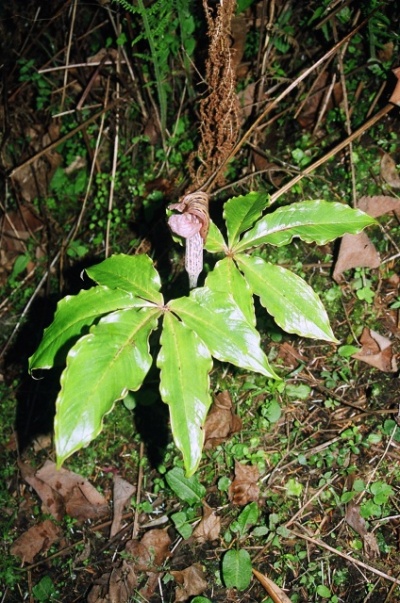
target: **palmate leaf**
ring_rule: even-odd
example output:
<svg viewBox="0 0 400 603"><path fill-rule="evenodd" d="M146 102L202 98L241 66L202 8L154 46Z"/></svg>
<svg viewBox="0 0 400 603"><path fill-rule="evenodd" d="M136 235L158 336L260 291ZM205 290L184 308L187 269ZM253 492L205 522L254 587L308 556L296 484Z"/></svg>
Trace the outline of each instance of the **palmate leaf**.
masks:
<svg viewBox="0 0 400 603"><path fill-rule="evenodd" d="M213 270L208 275L205 282L206 286L214 291L224 292L231 295L245 316L250 325L255 326L256 322L253 297L252 291L246 280L236 266L236 265L231 257L227 257L217 262Z"/></svg>
<svg viewBox="0 0 400 603"><path fill-rule="evenodd" d="M88 290L84 290L75 296L67 296L58 303L53 322L45 331L41 343L29 360L29 371L36 369L48 369L55 365L60 365L64 364L67 352L76 339L88 331L90 326L103 315L119 309L142 306L144 301L138 299L131 293L99 286Z"/></svg>
<svg viewBox="0 0 400 603"><path fill-rule="evenodd" d="M268 360L260 346L260 336L256 329L251 326L243 313L230 295L204 287L192 291L190 297L175 299L168 304L171 310L177 314L186 326L195 331L207 346L212 356L224 362L229 362L239 367L260 373L271 378L279 378L270 366Z"/></svg>
<svg viewBox="0 0 400 603"><path fill-rule="evenodd" d="M227 201L224 207L224 217L226 222L228 237L228 243L230 248L234 247L238 241L241 233L252 227L255 221L259 219L262 213L268 206L269 202L268 197L263 193L251 192L246 195L235 197Z"/></svg>
<svg viewBox="0 0 400 603"><path fill-rule="evenodd" d="M85 270L90 278L100 285L104 285L114 289L116 288L130 292L136 296L149 301L155 304L163 304L163 298L160 292L161 284L159 275L150 257L144 254L132 256L121 254L117 254L108 258L102 262Z"/></svg>
<svg viewBox="0 0 400 603"><path fill-rule="evenodd" d="M101 431L104 416L111 411L116 401L123 398L129 390L137 390L141 385L152 363L152 358L149 352L148 338L151 332L157 325L157 317L161 311L155 308L144 308L139 310L135 309L120 310L107 315L73 346L67 357L67 366L61 377L61 389L56 402L55 433L55 443L58 465L62 464L65 459L80 448L90 443Z"/></svg>
<svg viewBox="0 0 400 603"><path fill-rule="evenodd" d="M161 348L157 360L157 365L160 369L160 392L162 400L169 405L171 423L171 427L175 443L183 456L186 473L189 477L195 472L201 459L204 437L203 428L211 402L209 390L209 373L212 367L212 359L208 349L198 335L179 321L172 313L167 312L164 317L161 339Z"/></svg>
<svg viewBox="0 0 400 603"><path fill-rule="evenodd" d="M321 245L340 237L347 233L354 234L358 233L368 226L377 223L374 219L360 210L353 209L344 204L319 200L295 203L286 207L282 207L260 219L254 227L244 235L240 242L235 246L234 251L237 253L262 244L270 244L278 246L289 244L294 237L298 237L308 243L314 242Z"/></svg>
<svg viewBox="0 0 400 603"><path fill-rule="evenodd" d="M311 287L301 278L292 272L282 267L269 263L258 257L250 257L243 254L234 256L254 293L260 297L261 303L274 318L277 324L288 333L295 333L301 336L324 340L332 342L337 342L331 329L326 311L320 299Z"/></svg>
<svg viewBox="0 0 400 603"><path fill-rule="evenodd" d="M205 244L205 248L208 252L213 253L225 253L227 250L227 246L224 238L221 232L215 224L211 220L210 223L209 230Z"/></svg>

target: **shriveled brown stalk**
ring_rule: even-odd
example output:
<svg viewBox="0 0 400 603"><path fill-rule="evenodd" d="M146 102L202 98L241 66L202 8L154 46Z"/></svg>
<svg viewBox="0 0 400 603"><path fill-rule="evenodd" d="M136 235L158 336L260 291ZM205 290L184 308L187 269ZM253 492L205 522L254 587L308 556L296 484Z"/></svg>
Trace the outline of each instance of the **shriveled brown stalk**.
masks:
<svg viewBox="0 0 400 603"><path fill-rule="evenodd" d="M347 44L350 39L367 24L374 11L346 36L336 44L323 56L310 67L301 74L275 99L268 103L264 110L233 148L231 152L202 185L203 190L210 193L219 181L229 161L233 159L270 112L294 89L309 75L323 63L338 52L340 48ZM392 109L394 105L389 104L375 116L369 120L365 124L329 153L314 163L279 190L275 194L271 196L271 200L274 201L288 190L305 176L324 163L331 157L363 133ZM390 103L398 104L391 96Z"/></svg>
<svg viewBox="0 0 400 603"><path fill-rule="evenodd" d="M236 9L236 0L227 0L221 1L214 15L206 0L202 0L206 17L210 42L207 61L205 78L209 88L209 93L200 103L200 122L201 142L196 155L192 157L191 174L194 185L200 189L212 174L216 174L215 184L224 184L224 171L221 166L226 167L227 161L238 139L239 125L239 105L236 93L236 78L234 66L232 62L231 37L231 23ZM194 164L196 156L201 163L197 170Z"/></svg>

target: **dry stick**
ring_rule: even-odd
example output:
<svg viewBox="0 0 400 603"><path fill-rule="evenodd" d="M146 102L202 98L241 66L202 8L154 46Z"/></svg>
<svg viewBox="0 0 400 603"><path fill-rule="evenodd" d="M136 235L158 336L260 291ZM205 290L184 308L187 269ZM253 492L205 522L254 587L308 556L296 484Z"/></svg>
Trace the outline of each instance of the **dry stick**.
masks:
<svg viewBox="0 0 400 603"><path fill-rule="evenodd" d="M312 164L310 165L280 189L270 196L270 205L272 205L279 197L290 189L304 177L312 172L331 158L353 141L360 136L394 108L395 104L389 103L384 107L374 116L340 143L322 157Z"/></svg>
<svg viewBox="0 0 400 603"><path fill-rule="evenodd" d="M327 550L332 553L337 555L348 561L381 577L395 584L400 586L400 580L389 575L363 562L353 558L337 549L334 548L326 544L321 540L312 538L303 534L301 534L292 530L289 530L290 534L296 537L304 540L310 543L319 547Z"/></svg>
<svg viewBox="0 0 400 603"><path fill-rule="evenodd" d="M368 17L332 48L315 63L294 80L277 98L270 102L264 110L247 131L231 152L227 158L208 180L204 184L201 189L209 193L214 182L244 144L250 137L253 132L263 120L270 111L284 98L302 81L320 65L330 57L337 52L337 50L355 35L368 21L374 11ZM283 187L285 193L287 188ZM305 169L304 174L308 173ZM301 175L299 179L304 176Z"/></svg>
<svg viewBox="0 0 400 603"><path fill-rule="evenodd" d="M77 0L74 0L72 9L71 24L69 32L67 47L66 52L66 66L68 66L70 60L70 56L72 44L72 40L76 18L77 4ZM61 111L64 106L66 95L66 91L69 73L67 68L64 72L63 84L62 95L60 105Z"/></svg>
<svg viewBox="0 0 400 603"><path fill-rule="evenodd" d="M28 159L18 166L13 169L9 175L9 177L13 177L18 171L30 165L39 159L39 158L63 143L70 138L83 129L89 124L95 121L105 113L115 107L119 103L121 99L116 99L107 106L65 135L50 144L42 149L33 156Z"/></svg>

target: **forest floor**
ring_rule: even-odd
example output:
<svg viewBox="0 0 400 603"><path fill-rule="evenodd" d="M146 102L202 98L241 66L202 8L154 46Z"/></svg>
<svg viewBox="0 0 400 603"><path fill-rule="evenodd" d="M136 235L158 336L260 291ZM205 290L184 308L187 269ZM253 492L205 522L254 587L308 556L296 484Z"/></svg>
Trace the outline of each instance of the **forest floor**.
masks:
<svg viewBox="0 0 400 603"><path fill-rule="evenodd" d="M170 292L187 288L180 246L174 243L166 225L165 210L189 186L189 165L199 137L197 101L204 91L202 76L208 40L200 6L191 13L191 2L150 2L145 29L143 13L124 11L117 3L76 1L50 3L16 2L0 9L0 28L5 48L0 114L4 125L0 161L4 179L0 192L1 227L0 268L0 390L2 429L0 433L0 602L172 603L176 601L294 603L313 601L376 603L400 601L400 403L397 360L400 336L400 229L399 116L397 107L348 146L292 187L279 203L321 198L361 206L380 222L358 238L319 246L298 241L269 251L268 260L291 269L310 283L325 304L338 345L285 334L259 305L257 315L263 350L283 379L281 383L217 362L210 376L214 402L206 426L206 443L199 469L191 480L184 479L181 458L169 434L168 411L151 379L137 396L117 403L97 440L71 457L56 472L52 430L60 374L55 371L37 381L28 374L28 363L60 299L80 291L82 269L112 253L150 253ZM299 85L268 116L229 166L223 183L212 193L211 218L221 222L223 202L254 189L271 195L349 135L386 104L394 88L391 69L398 67L398 25L389 22L397 12L389 1L381 5L357 34ZM365 15L352 0L339 10L336 3L307 3L254 1L233 20L232 37L241 106L240 127L244 134L271 100L365 19L377 3L365 2ZM253 574L248 584L238 555L234 588L223 560L231 550L249 552ZM181 31L181 45L173 45L177 30ZM205 273L212 260L206 256Z"/></svg>

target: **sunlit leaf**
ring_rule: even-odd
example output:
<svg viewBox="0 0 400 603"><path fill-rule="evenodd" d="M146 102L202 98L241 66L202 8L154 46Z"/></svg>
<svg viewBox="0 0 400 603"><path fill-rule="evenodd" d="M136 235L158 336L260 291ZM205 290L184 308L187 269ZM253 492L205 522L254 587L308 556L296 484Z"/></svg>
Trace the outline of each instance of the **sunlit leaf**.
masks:
<svg viewBox="0 0 400 603"><path fill-rule="evenodd" d="M261 303L274 318L277 324L288 333L295 333L301 336L337 342L331 329L328 316L322 302L312 288L301 278L292 272L280 266L269 263L258 257L250 257L246 255L240 254L236 258L253 292L260 297Z"/></svg>
<svg viewBox="0 0 400 603"><path fill-rule="evenodd" d="M224 238L221 232L215 224L211 220L210 222L209 231L207 237L204 248L211 253L223 253L227 251L227 246Z"/></svg>
<svg viewBox="0 0 400 603"><path fill-rule="evenodd" d="M169 406L171 422L171 428L175 443L183 455L186 472L189 476L194 473L200 461L204 440L204 432L203 428L209 408L212 402L209 390L209 373L212 367L212 359L209 351L198 335L182 323L172 314L167 312L164 317L163 328L161 338L161 349L156 363L160 369L160 393L162 398Z"/></svg>
<svg viewBox="0 0 400 603"><path fill-rule="evenodd" d="M206 345L214 357L222 361L231 363L242 368L258 372L272 378L278 378L270 366L266 357L260 346L260 336L256 329L251 326L238 306L231 297L225 293L211 290L205 287L193 291L189 297L173 300L168 304L172 311L177 313L185 325L196 332Z"/></svg>
<svg viewBox="0 0 400 603"><path fill-rule="evenodd" d="M361 211L340 203L319 200L294 203L288 206L280 208L260 219L252 230L248 231L237 245L234 250L238 252L267 243L276 246L286 245L291 242L294 237L298 237L308 243L314 242L321 245L340 237L347 233L354 234L358 233L368 226L377 223L373 218Z"/></svg>
<svg viewBox="0 0 400 603"><path fill-rule="evenodd" d="M48 369L55 365L63 365L68 350L79 337L88 332L90 326L103 315L120 309L140 306L144 303L131 293L120 290L116 290L98 286L81 292L75 296L67 296L58 303L56 312L52 323L45 331L41 342L38 348L29 360L29 370L40 369Z"/></svg>
<svg viewBox="0 0 400 603"><path fill-rule="evenodd" d="M133 293L134 295L157 304L163 304L163 298L160 292L161 284L159 275L154 266L150 257L144 254L131 256L123 254L116 254L96 265L86 269L86 271L90 278L100 285L105 285L111 288L116 288Z"/></svg>
<svg viewBox="0 0 400 603"><path fill-rule="evenodd" d="M55 433L55 440L57 459L59 465L70 455L93 440L102 430L104 416L111 411L115 402L125 396L129 390L138 390L152 363L152 359L149 353L148 337L157 324L157 309L131 309L114 312L105 317L74 345L67 356L67 366L61 377L61 390L56 402Z"/></svg>
<svg viewBox="0 0 400 603"><path fill-rule="evenodd" d="M251 192L246 195L235 197L227 201L224 206L224 218L226 222L228 237L228 242L230 249L238 242L240 234L252 227L255 221L259 219L263 211L269 204L269 199L265 193Z"/></svg>
<svg viewBox="0 0 400 603"><path fill-rule="evenodd" d="M256 322L253 298L253 294L251 289L246 280L236 266L232 258L227 257L217 262L213 270L208 275L205 282L206 286L214 291L224 292L231 295L245 316L248 322L254 327Z"/></svg>

